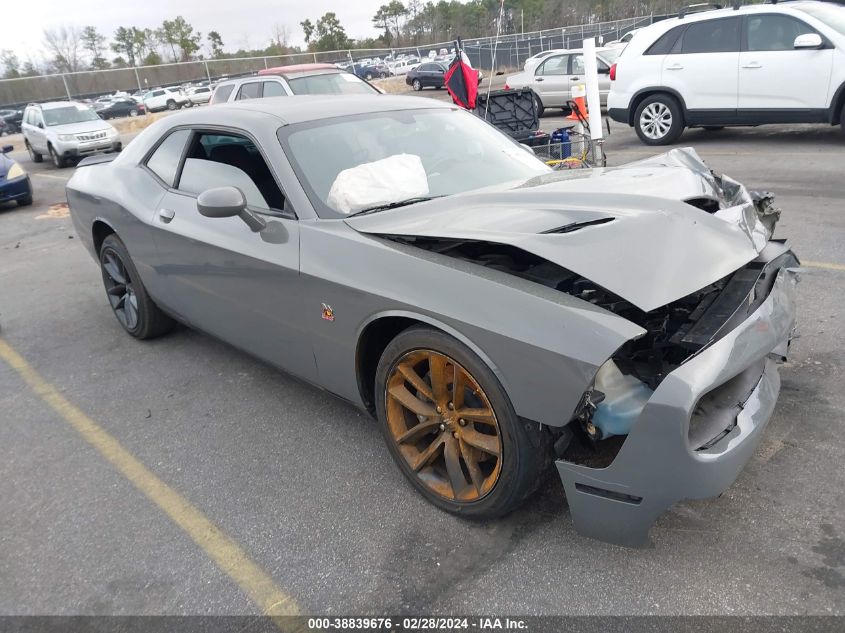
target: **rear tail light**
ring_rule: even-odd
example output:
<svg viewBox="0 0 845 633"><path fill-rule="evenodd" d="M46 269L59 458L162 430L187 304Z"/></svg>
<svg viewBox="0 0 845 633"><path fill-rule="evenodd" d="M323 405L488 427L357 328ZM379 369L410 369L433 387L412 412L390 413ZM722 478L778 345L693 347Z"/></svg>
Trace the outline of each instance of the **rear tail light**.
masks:
<svg viewBox="0 0 845 633"><path fill-rule="evenodd" d="M611 65L609 73L609 77L611 81L614 81L616 78L617 64L615 63Z"/></svg>
<svg viewBox="0 0 845 633"><path fill-rule="evenodd" d="M506 83L504 86L504 90L510 90L510 88L508 84Z"/></svg>

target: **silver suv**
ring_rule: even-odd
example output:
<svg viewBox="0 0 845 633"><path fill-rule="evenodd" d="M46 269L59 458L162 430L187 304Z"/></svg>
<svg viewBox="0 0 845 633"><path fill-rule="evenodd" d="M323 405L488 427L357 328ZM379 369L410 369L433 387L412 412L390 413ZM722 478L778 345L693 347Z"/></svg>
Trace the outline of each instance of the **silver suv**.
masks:
<svg viewBox="0 0 845 633"><path fill-rule="evenodd" d="M85 104L69 101L27 105L24 112L21 126L26 146L31 158L35 162L41 162L44 155L48 155L56 168L62 168L72 159L100 153L121 151L122 145L119 134L113 126L100 118L94 110Z"/></svg>

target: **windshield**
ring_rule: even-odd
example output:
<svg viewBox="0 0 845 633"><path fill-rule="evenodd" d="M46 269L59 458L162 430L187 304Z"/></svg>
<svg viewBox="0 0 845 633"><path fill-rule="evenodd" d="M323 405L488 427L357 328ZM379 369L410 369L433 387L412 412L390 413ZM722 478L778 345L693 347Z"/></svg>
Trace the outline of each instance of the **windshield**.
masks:
<svg viewBox="0 0 845 633"><path fill-rule="evenodd" d="M331 94L368 94L379 93L374 88L351 73L342 72L313 75L289 79L288 82L293 94L298 95Z"/></svg>
<svg viewBox="0 0 845 633"><path fill-rule="evenodd" d="M845 7L817 3L793 7L814 17L845 36Z"/></svg>
<svg viewBox="0 0 845 633"><path fill-rule="evenodd" d="M338 200L337 191L341 185L348 196L358 196L359 208L382 205L418 197L436 197L455 194L513 181L520 181L550 171L549 167L524 148L475 115L462 110L439 108L433 109L396 111L335 118L280 128L278 136L320 217L342 217L348 215L328 202Z"/></svg>
<svg viewBox="0 0 845 633"><path fill-rule="evenodd" d="M51 126L62 125L99 120L99 117L95 111L88 106L78 105L72 105L70 106L43 110L42 112L46 126Z"/></svg>

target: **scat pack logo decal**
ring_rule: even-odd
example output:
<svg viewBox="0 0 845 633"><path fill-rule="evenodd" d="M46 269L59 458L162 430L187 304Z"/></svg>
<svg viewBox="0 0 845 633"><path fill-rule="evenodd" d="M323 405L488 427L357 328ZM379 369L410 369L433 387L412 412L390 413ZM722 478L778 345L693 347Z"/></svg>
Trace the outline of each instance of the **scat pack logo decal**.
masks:
<svg viewBox="0 0 845 633"><path fill-rule="evenodd" d="M321 303L322 307L321 314L322 319L331 322L335 320L335 316L332 307L325 303Z"/></svg>

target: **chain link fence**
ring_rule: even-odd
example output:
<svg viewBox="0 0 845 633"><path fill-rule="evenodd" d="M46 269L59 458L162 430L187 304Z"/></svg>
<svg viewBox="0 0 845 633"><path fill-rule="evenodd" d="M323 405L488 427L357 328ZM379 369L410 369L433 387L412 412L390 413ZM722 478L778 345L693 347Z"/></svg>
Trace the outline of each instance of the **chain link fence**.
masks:
<svg viewBox="0 0 845 633"><path fill-rule="evenodd" d="M92 98L119 91L132 92L205 81L212 81L251 74L263 69L284 65L321 62L337 64L404 54L424 58L453 51L455 44L454 40L415 46L375 49L359 49L262 57L215 59L167 64L0 80L0 103L10 108L32 102ZM585 38L595 37L599 45L618 39L629 30L645 26L666 16L645 16L606 22L560 27L529 33L500 35L497 42L495 37L471 38L463 41L464 49L473 66L487 72L509 71L521 68L526 59L544 50L559 48L580 48Z"/></svg>

